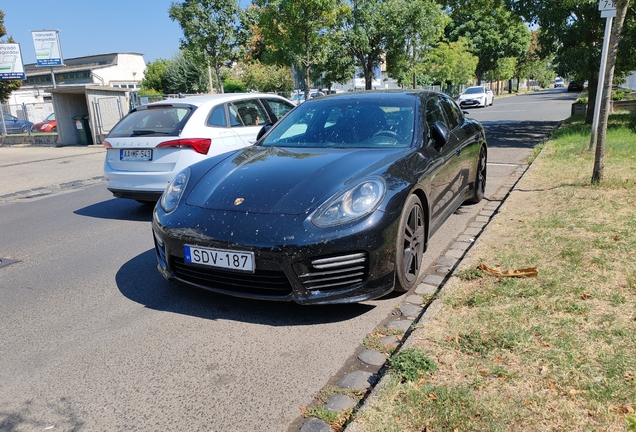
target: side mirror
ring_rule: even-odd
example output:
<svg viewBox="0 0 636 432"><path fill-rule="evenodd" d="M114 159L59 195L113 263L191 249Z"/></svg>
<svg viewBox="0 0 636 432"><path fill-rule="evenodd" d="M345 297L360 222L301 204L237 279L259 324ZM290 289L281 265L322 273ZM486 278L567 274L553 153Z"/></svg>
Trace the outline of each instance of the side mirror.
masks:
<svg viewBox="0 0 636 432"><path fill-rule="evenodd" d="M263 135L270 130L273 125L273 123L267 123L261 128L257 135L256 139L257 141L260 140Z"/></svg>
<svg viewBox="0 0 636 432"><path fill-rule="evenodd" d="M436 144L436 148L440 149L448 143L449 139L449 131L447 127L444 123L438 121L434 123L431 131L431 135Z"/></svg>

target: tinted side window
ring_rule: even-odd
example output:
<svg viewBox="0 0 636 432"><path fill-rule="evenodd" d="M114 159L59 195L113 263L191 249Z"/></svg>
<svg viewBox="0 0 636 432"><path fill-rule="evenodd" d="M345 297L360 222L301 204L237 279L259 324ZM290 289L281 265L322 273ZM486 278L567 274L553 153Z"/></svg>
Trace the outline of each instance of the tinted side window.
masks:
<svg viewBox="0 0 636 432"><path fill-rule="evenodd" d="M448 98L444 96L445 97L441 97L442 106L446 114L449 124L449 129L451 130L455 129L458 125L462 123L463 118L461 113L453 101Z"/></svg>
<svg viewBox="0 0 636 432"><path fill-rule="evenodd" d="M223 127L227 127L227 120L225 110L225 105L221 105L214 107L205 125L212 126Z"/></svg>
<svg viewBox="0 0 636 432"><path fill-rule="evenodd" d="M295 106L293 104L276 99L265 99L265 101L268 105L276 118L271 120L275 121L281 118Z"/></svg>
<svg viewBox="0 0 636 432"><path fill-rule="evenodd" d="M427 145L434 145L433 140L431 134L431 130L436 122L441 122L447 126L449 125L445 117L443 110L440 103L436 97L430 97L426 102L426 122L428 126L427 131Z"/></svg>

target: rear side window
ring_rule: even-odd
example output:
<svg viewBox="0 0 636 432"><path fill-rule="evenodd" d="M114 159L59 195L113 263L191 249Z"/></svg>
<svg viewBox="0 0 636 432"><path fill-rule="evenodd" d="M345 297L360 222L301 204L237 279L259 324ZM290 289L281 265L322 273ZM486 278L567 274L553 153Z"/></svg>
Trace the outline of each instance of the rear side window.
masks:
<svg viewBox="0 0 636 432"><path fill-rule="evenodd" d="M161 105L137 110L130 113L123 118L110 132L108 136L113 137L154 136L178 136L185 123L193 110L189 107L181 107L165 106Z"/></svg>
<svg viewBox="0 0 636 432"><path fill-rule="evenodd" d="M225 109L225 105L221 105L214 107L208 119L206 124L209 126L223 127L227 127L227 121Z"/></svg>

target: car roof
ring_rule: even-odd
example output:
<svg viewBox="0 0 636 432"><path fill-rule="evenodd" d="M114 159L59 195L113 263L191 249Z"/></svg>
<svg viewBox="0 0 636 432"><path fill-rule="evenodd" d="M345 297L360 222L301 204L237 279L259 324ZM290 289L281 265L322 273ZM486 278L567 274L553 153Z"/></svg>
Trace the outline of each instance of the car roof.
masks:
<svg viewBox="0 0 636 432"><path fill-rule="evenodd" d="M340 99L341 98L367 98L371 99L388 95L399 98L408 98L442 94L439 92L424 90L414 90L412 89L402 90L396 89L398 90L370 90L349 92L333 94L328 94L320 98L320 100L326 100L334 98Z"/></svg>
<svg viewBox="0 0 636 432"><path fill-rule="evenodd" d="M148 104L147 106L174 104L187 104L196 106L200 106L209 103L222 103L249 98L257 98L270 97L286 99L274 94L262 93L225 93L223 94L209 94L193 96L189 96L181 98L172 98L159 101Z"/></svg>

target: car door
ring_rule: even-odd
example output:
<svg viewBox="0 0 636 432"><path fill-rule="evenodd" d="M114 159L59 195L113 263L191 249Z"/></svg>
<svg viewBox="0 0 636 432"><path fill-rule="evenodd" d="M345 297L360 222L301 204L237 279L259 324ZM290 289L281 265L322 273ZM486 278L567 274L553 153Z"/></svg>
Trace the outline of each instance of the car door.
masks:
<svg viewBox="0 0 636 432"><path fill-rule="evenodd" d="M208 153L209 156L225 152L244 147L247 145L238 135L233 125L240 124L240 120L231 114L228 104L221 104L213 107L210 112L204 125L211 130L204 135L212 137L212 144Z"/></svg>
<svg viewBox="0 0 636 432"><path fill-rule="evenodd" d="M461 150L460 141L457 135L457 122L454 118L450 121L440 100L436 95L430 95L425 103L425 110L428 144L429 150L438 161L438 165L434 173L431 177L431 194L430 198L431 212L431 236L447 217L456 209L455 204L458 199L458 195L468 181L462 176ZM437 121L441 123L448 129L448 141L443 147L439 147L432 137L432 129Z"/></svg>

